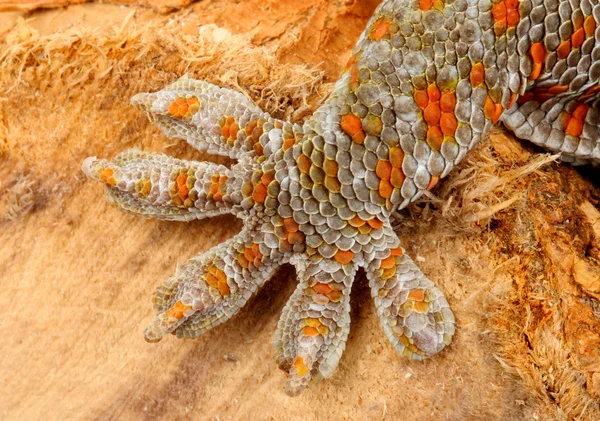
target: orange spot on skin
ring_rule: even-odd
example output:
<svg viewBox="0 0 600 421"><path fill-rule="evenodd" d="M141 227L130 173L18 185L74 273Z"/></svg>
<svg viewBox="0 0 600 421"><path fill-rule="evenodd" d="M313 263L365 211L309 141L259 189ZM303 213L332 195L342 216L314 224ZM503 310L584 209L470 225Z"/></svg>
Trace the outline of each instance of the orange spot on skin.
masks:
<svg viewBox="0 0 600 421"><path fill-rule="evenodd" d="M257 184L255 188L253 194L253 198L255 202L262 203L264 202L267 196L267 188L262 184Z"/></svg>
<svg viewBox="0 0 600 421"><path fill-rule="evenodd" d="M587 16L584 22L583 27L587 38L594 36L597 24L596 25L596 21L593 16L589 15L591 16Z"/></svg>
<svg viewBox="0 0 600 421"><path fill-rule="evenodd" d="M434 0L420 0L419 3L419 8L424 11L430 10L433 6L434 4Z"/></svg>
<svg viewBox="0 0 600 421"><path fill-rule="evenodd" d="M370 220L366 222L374 229L380 229L383 227L384 223L384 222L377 218L373 218Z"/></svg>
<svg viewBox="0 0 600 421"><path fill-rule="evenodd" d="M565 59L569 54L571 50L571 43L570 39L565 41L561 42L556 51L557 53L557 57L560 59Z"/></svg>
<svg viewBox="0 0 600 421"><path fill-rule="evenodd" d="M543 43L539 42L535 43L534 42L530 48L530 54L532 57L534 62L537 63L543 63L545 59L545 49Z"/></svg>
<svg viewBox="0 0 600 421"><path fill-rule="evenodd" d="M217 269L216 274L216 276L218 280L218 282L227 282L227 278L225 274L222 270Z"/></svg>
<svg viewBox="0 0 600 421"><path fill-rule="evenodd" d="M348 221L348 223L352 226L357 228L360 227L364 226L366 223L366 221L362 220L359 216L355 216L355 217Z"/></svg>
<svg viewBox="0 0 600 421"><path fill-rule="evenodd" d="M360 119L356 116L352 114L349 114L341 118L341 126L342 130L346 133L352 138L354 142L358 144L362 144L366 136L362 128L362 123Z"/></svg>
<svg viewBox="0 0 600 421"><path fill-rule="evenodd" d="M219 187L218 182L215 182L213 181L209 189L209 193L213 195L215 195L217 192Z"/></svg>
<svg viewBox="0 0 600 421"><path fill-rule="evenodd" d="M430 190L434 188L438 183L440 179L440 177L438 176L433 176L430 181L429 185L427 186L427 190Z"/></svg>
<svg viewBox="0 0 600 421"><path fill-rule="evenodd" d="M230 138L232 139L236 139L239 131L239 127L237 124L233 124L230 129Z"/></svg>
<svg viewBox="0 0 600 421"><path fill-rule="evenodd" d="M560 86L556 86L550 87L547 92L554 95L566 92L569 88L568 86L564 85L558 85Z"/></svg>
<svg viewBox="0 0 600 421"><path fill-rule="evenodd" d="M227 277L223 271L215 266L216 265L212 265L206 269L210 272L205 276L205 278L209 286L218 289L221 295L224 296L228 295L230 292L229 286L227 284ZM238 255L238 261L242 267L248 268L248 262L245 258L243 254Z"/></svg>
<svg viewBox="0 0 600 421"><path fill-rule="evenodd" d="M507 108L508 109L510 109L516 100L517 99L517 95L516 93L512 93L510 96L509 102Z"/></svg>
<svg viewBox="0 0 600 421"><path fill-rule="evenodd" d="M257 141L257 143L255 143L253 149L258 156L263 156L264 152L264 149L261 144Z"/></svg>
<svg viewBox="0 0 600 421"><path fill-rule="evenodd" d="M503 2L495 4L492 8L492 15L495 20L501 20L505 19L507 14L506 6L507 5Z"/></svg>
<svg viewBox="0 0 600 421"><path fill-rule="evenodd" d="M485 103L483 108L485 117L491 120L492 119L495 112L495 105L492 99L488 96Z"/></svg>
<svg viewBox="0 0 600 421"><path fill-rule="evenodd" d="M585 32L583 28L579 28L571 37L572 47L575 48L580 48L583 43L585 40Z"/></svg>
<svg viewBox="0 0 600 421"><path fill-rule="evenodd" d="M583 121L579 119L573 118L571 118L568 123L566 129L566 133L573 136L577 137L581 135L583 130Z"/></svg>
<svg viewBox="0 0 600 421"><path fill-rule="evenodd" d="M300 356L297 356L293 364L299 376L303 377L304 376L309 372L309 368L306 366L304 362L304 358Z"/></svg>
<svg viewBox="0 0 600 421"><path fill-rule="evenodd" d="M382 260L381 259L380 268L386 269L389 269L395 266L396 265L395 256L391 255L390 256Z"/></svg>
<svg viewBox="0 0 600 421"><path fill-rule="evenodd" d="M247 123L244 129L245 132L247 136L251 136L255 128L257 127L258 123L257 121L251 121Z"/></svg>
<svg viewBox="0 0 600 421"><path fill-rule="evenodd" d="M376 167L376 173L378 177L382 180L389 180L391 176L392 166L392 165L389 161L379 160Z"/></svg>
<svg viewBox="0 0 600 421"><path fill-rule="evenodd" d="M418 106L422 109L424 109L429 103L429 98L426 91L422 90L416 90L414 94L414 99Z"/></svg>
<svg viewBox="0 0 600 421"><path fill-rule="evenodd" d="M168 111L171 116L176 119L190 119L200 108L198 99L195 97L186 98L182 97L178 97L172 101L168 108Z"/></svg>
<svg viewBox="0 0 600 421"><path fill-rule="evenodd" d="M530 48L530 54L534 62L531 73L529 76L529 80L534 80L538 79L541 74L543 70L546 52L545 48L542 42L532 44Z"/></svg>
<svg viewBox="0 0 600 421"><path fill-rule="evenodd" d="M262 262L263 256L259 248L258 244L254 243L251 247L246 247L243 252L239 254L238 258L238 262L243 268L247 269L249 268L249 264L253 264L255 268L262 266ZM226 276L224 272L220 271L221 276L219 279L220 282L226 283ZM219 273L217 273L217 277L219 277Z"/></svg>
<svg viewBox="0 0 600 421"><path fill-rule="evenodd" d="M310 170L311 162L307 155L301 154L298 159L298 169L303 173L307 174Z"/></svg>
<svg viewBox="0 0 600 421"><path fill-rule="evenodd" d="M230 128L229 126L225 126L221 129L221 133L224 138L227 139L230 137Z"/></svg>
<svg viewBox="0 0 600 421"><path fill-rule="evenodd" d="M362 130L352 137L352 139L353 141L358 144L361 145L363 144L366 137L365 133Z"/></svg>
<svg viewBox="0 0 600 421"><path fill-rule="evenodd" d="M532 72L529 77L531 80L535 80L538 79L542 72L543 68L543 63L534 63L532 70Z"/></svg>
<svg viewBox="0 0 600 421"><path fill-rule="evenodd" d="M495 104L492 99L488 97L484 106L484 114L487 118L491 120L493 124L497 123L503 112L503 107L499 104Z"/></svg>
<svg viewBox="0 0 600 421"><path fill-rule="evenodd" d="M519 7L518 0L503 0L493 5L491 10L492 16L495 20L494 29L496 35L501 35L505 33L508 27L512 27L517 25L520 19Z"/></svg>
<svg viewBox="0 0 600 421"><path fill-rule="evenodd" d="M258 126L253 129L252 134L253 139L257 142L259 141L260 135L261 137L263 133L263 129L262 126Z"/></svg>
<svg viewBox="0 0 600 421"><path fill-rule="evenodd" d="M503 106L502 108L501 104L496 104L495 106L494 113L492 117L492 123L495 124L500 120L500 118L504 111Z"/></svg>
<svg viewBox="0 0 600 421"><path fill-rule="evenodd" d="M379 189L379 193L383 198L388 199L391 197L394 188L390 182L386 180L381 180L380 182Z"/></svg>
<svg viewBox="0 0 600 421"><path fill-rule="evenodd" d="M323 169L326 175L332 177L337 177L338 170L339 168L337 162L329 159L326 159L323 164Z"/></svg>
<svg viewBox="0 0 600 421"><path fill-rule="evenodd" d="M313 318L306 318L305 321L308 326L314 327L318 327L321 325L321 321L319 319Z"/></svg>
<svg viewBox="0 0 600 421"><path fill-rule="evenodd" d="M226 296L230 294L230 290L229 286L225 283L219 282L218 287L218 289L220 293L222 296Z"/></svg>
<svg viewBox="0 0 600 421"><path fill-rule="evenodd" d="M178 113L179 105L174 101L169 105L168 110L169 114L172 116L176 116Z"/></svg>
<svg viewBox="0 0 600 421"><path fill-rule="evenodd" d="M520 19L520 15L518 10L513 9L508 11L506 20L508 25L511 26L516 26L518 23Z"/></svg>
<svg viewBox="0 0 600 421"><path fill-rule="evenodd" d="M381 275L382 279L389 279L395 275L396 271L396 266L393 267L389 269L385 269Z"/></svg>
<svg viewBox="0 0 600 421"><path fill-rule="evenodd" d="M584 120L588 112L589 108L589 106L585 104L579 104L574 110L572 113L573 118L581 120Z"/></svg>
<svg viewBox="0 0 600 421"><path fill-rule="evenodd" d="M391 255L394 256L403 256L404 253L401 247L397 247L399 248L391 249Z"/></svg>
<svg viewBox="0 0 600 421"><path fill-rule="evenodd" d="M325 295L329 294L332 290L332 289L329 285L321 283L317 283L313 288L316 292L321 294Z"/></svg>
<svg viewBox="0 0 600 421"><path fill-rule="evenodd" d="M389 151L389 156L390 162L393 168L401 168L404 158L404 153L402 149L398 147L392 147Z"/></svg>
<svg viewBox="0 0 600 421"><path fill-rule="evenodd" d="M303 335L305 336L314 337L319 335L319 331L316 328L308 326L305 326L303 329Z"/></svg>
<svg viewBox="0 0 600 421"><path fill-rule="evenodd" d="M393 168L392 170L391 177L390 181L393 187L397 188L401 188L405 179L405 176L403 172L400 168Z"/></svg>
<svg viewBox="0 0 600 421"><path fill-rule="evenodd" d="M354 256L354 252L348 251L338 250L334 257L334 259L338 262L342 264L347 264L351 262Z"/></svg>
<svg viewBox="0 0 600 421"><path fill-rule="evenodd" d="M333 302L339 302L343 297L343 292L338 290L334 290L328 294L327 297ZM327 330L328 332L328 327ZM322 330L321 328L320 331Z"/></svg>
<svg viewBox="0 0 600 421"><path fill-rule="evenodd" d="M243 253L245 258L250 262L253 262L255 258L256 257L252 248L245 248Z"/></svg>
<svg viewBox="0 0 600 421"><path fill-rule="evenodd" d="M435 84L432 84L428 86L427 90L428 96L430 101L433 102L439 101L440 97L440 92L438 88Z"/></svg>
<svg viewBox="0 0 600 421"><path fill-rule="evenodd" d="M423 110L423 117L426 122L429 126L436 126L439 122L441 115L441 111L439 105L436 103L431 103Z"/></svg>
<svg viewBox="0 0 600 421"><path fill-rule="evenodd" d="M292 218L285 218L284 221L284 226L285 230L289 233L296 232L299 230L299 226L297 222Z"/></svg>
<svg viewBox="0 0 600 421"><path fill-rule="evenodd" d="M440 107L442 112L447 113L453 113L455 109L456 103L456 97L454 93L455 92L447 92L441 96L440 103Z"/></svg>
<svg viewBox="0 0 600 421"><path fill-rule="evenodd" d="M362 123L360 119L356 116L352 114L344 115L341 120L341 124L342 130L352 137L360 131L362 130Z"/></svg>
<svg viewBox="0 0 600 421"><path fill-rule="evenodd" d="M373 40L378 41L388 34L389 34L389 30L391 23L387 18L381 18L374 23L370 33L369 38Z"/></svg>
<svg viewBox="0 0 600 421"><path fill-rule="evenodd" d="M184 312L187 310L193 308L190 306L184 305L181 301L177 301L174 306L169 309L168 312L168 316L175 319L180 320L184 317Z"/></svg>
<svg viewBox="0 0 600 421"><path fill-rule="evenodd" d="M443 140L443 134L441 130L438 126L434 126L429 128L427 132L427 142L433 150L440 150Z"/></svg>
<svg viewBox="0 0 600 421"><path fill-rule="evenodd" d="M293 138L287 138L289 139L285 139L283 145L283 151L286 151L292 147L295 143L295 139Z"/></svg>
<svg viewBox="0 0 600 421"><path fill-rule="evenodd" d="M181 186L178 193L179 197L183 200L185 200L188 198L189 192L187 185L182 185L184 186Z"/></svg>
<svg viewBox="0 0 600 421"><path fill-rule="evenodd" d="M471 85L474 87L478 86L483 83L484 78L485 74L485 69L482 63L480 62L474 65L471 70L470 77Z"/></svg>
<svg viewBox="0 0 600 421"><path fill-rule="evenodd" d="M425 297L425 294L423 290L419 289L415 289L411 291L408 296L408 299L420 302L424 301Z"/></svg>
<svg viewBox="0 0 600 421"><path fill-rule="evenodd" d="M457 128L457 119L453 114L449 113L445 113L441 115L440 123L440 127L444 135L449 136L454 136Z"/></svg>
<svg viewBox="0 0 600 421"><path fill-rule="evenodd" d="M209 286L214 287L212 288L217 288L219 282L216 276L210 273L208 274L207 274L205 278ZM246 260L246 264L247 266L247 262Z"/></svg>
<svg viewBox="0 0 600 421"><path fill-rule="evenodd" d="M114 170L111 168L106 168L100 172L99 177L103 182L109 185L114 186L116 185L116 179L114 176Z"/></svg>
<svg viewBox="0 0 600 421"><path fill-rule="evenodd" d="M261 183L267 186L275 179L275 172L276 171L272 170L266 173L265 172L261 178Z"/></svg>

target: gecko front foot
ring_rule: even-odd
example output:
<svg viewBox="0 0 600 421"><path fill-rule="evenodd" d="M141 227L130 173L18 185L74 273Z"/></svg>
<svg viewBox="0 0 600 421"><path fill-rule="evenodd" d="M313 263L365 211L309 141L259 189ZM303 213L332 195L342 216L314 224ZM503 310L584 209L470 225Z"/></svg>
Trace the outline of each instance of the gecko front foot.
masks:
<svg viewBox="0 0 600 421"><path fill-rule="evenodd" d="M310 126L303 127L274 119L238 93L184 77L158 93L136 95L132 102L146 112L168 136L183 138L196 147L236 158L238 162L231 168L211 163L179 160L160 154L151 154L133 150L123 152L110 161L90 157L83 162L83 170L90 178L105 183L108 200L123 210L155 218L183 221L230 213L243 219L244 226L240 234L180 266L175 275L158 288L154 300L158 316L145 332L146 341L156 342L169 333L182 337L194 338L232 317L271 276L282 263L293 263L301 281L282 313L275 338L277 364L290 375L285 390L290 396L300 393L312 379L328 378L333 374L343 353L350 326L350 291L358 267L366 268L381 322L387 336L400 353L410 358L420 360L435 354L450 342L454 329L454 318L443 295L418 269L398 246L399 240L391 228L388 209L360 201L361 185L349 180L357 190L353 198L343 197L345 178L340 175L346 165L341 148L334 148L316 135Z"/></svg>

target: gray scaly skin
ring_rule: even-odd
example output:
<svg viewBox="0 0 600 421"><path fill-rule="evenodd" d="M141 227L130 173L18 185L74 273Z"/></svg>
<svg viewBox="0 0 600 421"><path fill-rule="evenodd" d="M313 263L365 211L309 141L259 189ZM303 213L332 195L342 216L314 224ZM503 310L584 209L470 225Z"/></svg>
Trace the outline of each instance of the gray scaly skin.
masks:
<svg viewBox="0 0 600 421"><path fill-rule="evenodd" d="M391 213L407 206L449 173L496 122L502 122L519 136L553 151L560 151L565 162L599 163L597 87L600 70L597 22L600 17L599 1L515 0L496 1L386 0L375 12L327 102L303 126L272 118L240 93L184 77L159 92L136 95L131 102L148 113L168 137L184 139L197 149L237 159L232 169L211 163L178 160L164 155L127 150L111 161L88 157L82 167L88 177L105 183L108 200L127 211L155 218L186 221L230 212L245 221L242 233L189 261L159 288L153 300L159 316L144 334L149 342L159 341L166 333L193 338L232 317L284 262L295 265L300 282L282 313L275 337L276 360L289 375L285 391L292 396L302 391L313 378L329 378L339 363L349 331L350 290L358 267L366 270L383 331L400 354L419 361L435 355L452 341L455 319L444 296L403 251L391 223Z"/></svg>

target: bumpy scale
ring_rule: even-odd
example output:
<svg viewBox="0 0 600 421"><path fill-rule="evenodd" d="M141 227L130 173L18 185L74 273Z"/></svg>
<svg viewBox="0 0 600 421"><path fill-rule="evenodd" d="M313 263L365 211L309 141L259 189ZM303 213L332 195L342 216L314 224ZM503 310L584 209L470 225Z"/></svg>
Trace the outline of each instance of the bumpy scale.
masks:
<svg viewBox="0 0 600 421"><path fill-rule="evenodd" d="M275 335L277 364L289 374L286 391L291 396L303 390L312 378L329 378L339 363L349 331L350 292L357 268L366 270L383 330L400 354L419 361L438 353L452 341L455 319L444 296L403 251L390 223L391 213L406 206L439 183L492 126L501 121L518 136L562 154L563 160L577 164L597 163L600 157L598 100L600 69L599 0L508 0L496 1L386 0L375 12L327 102L303 126L272 118L240 93L184 77L159 92L138 94L131 102L147 112L168 137L184 139L197 149L238 159L232 169L216 164L178 160L164 155L127 150L111 161L89 158L82 165L88 177L105 183L108 199L124 210L149 217L185 221L229 213L244 219L243 232L189 262L159 288L153 301L159 314L144 336L153 343L168 333L193 338L232 317L283 263L295 265L300 281L284 310Z"/></svg>

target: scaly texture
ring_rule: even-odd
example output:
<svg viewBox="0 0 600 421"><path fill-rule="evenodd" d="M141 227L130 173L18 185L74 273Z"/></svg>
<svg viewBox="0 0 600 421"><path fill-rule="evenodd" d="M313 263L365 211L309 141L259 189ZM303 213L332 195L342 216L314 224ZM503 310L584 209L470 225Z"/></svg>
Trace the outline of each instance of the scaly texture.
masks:
<svg viewBox="0 0 600 421"><path fill-rule="evenodd" d="M331 377L340 360L349 330L349 295L357 268L365 268L383 329L394 347L402 354L417 361L435 355L451 342L455 319L442 292L418 268L404 252L391 226L391 215L436 186L495 123L502 122L522 138L561 153L564 160L575 163L599 163L597 103L600 45L595 42L600 9L596 1L511 0L495 1L387 0L379 7L359 41L344 72L326 103L303 126L274 119L239 93L185 77L156 93L136 95L131 102L147 112L167 136L184 139L196 148L239 160L231 169L213 164L177 160L163 155L126 151L110 162L89 157L82 166L88 176L104 183L109 199L124 210L152 217L179 220L196 219L227 212L245 220L242 233L187 263L158 290L154 302L159 314L145 334L148 341L157 341L167 333L193 338L235 314L282 263L295 264L301 281L284 310L275 337L277 362L290 375L285 391L291 395L301 392L312 379Z"/></svg>

